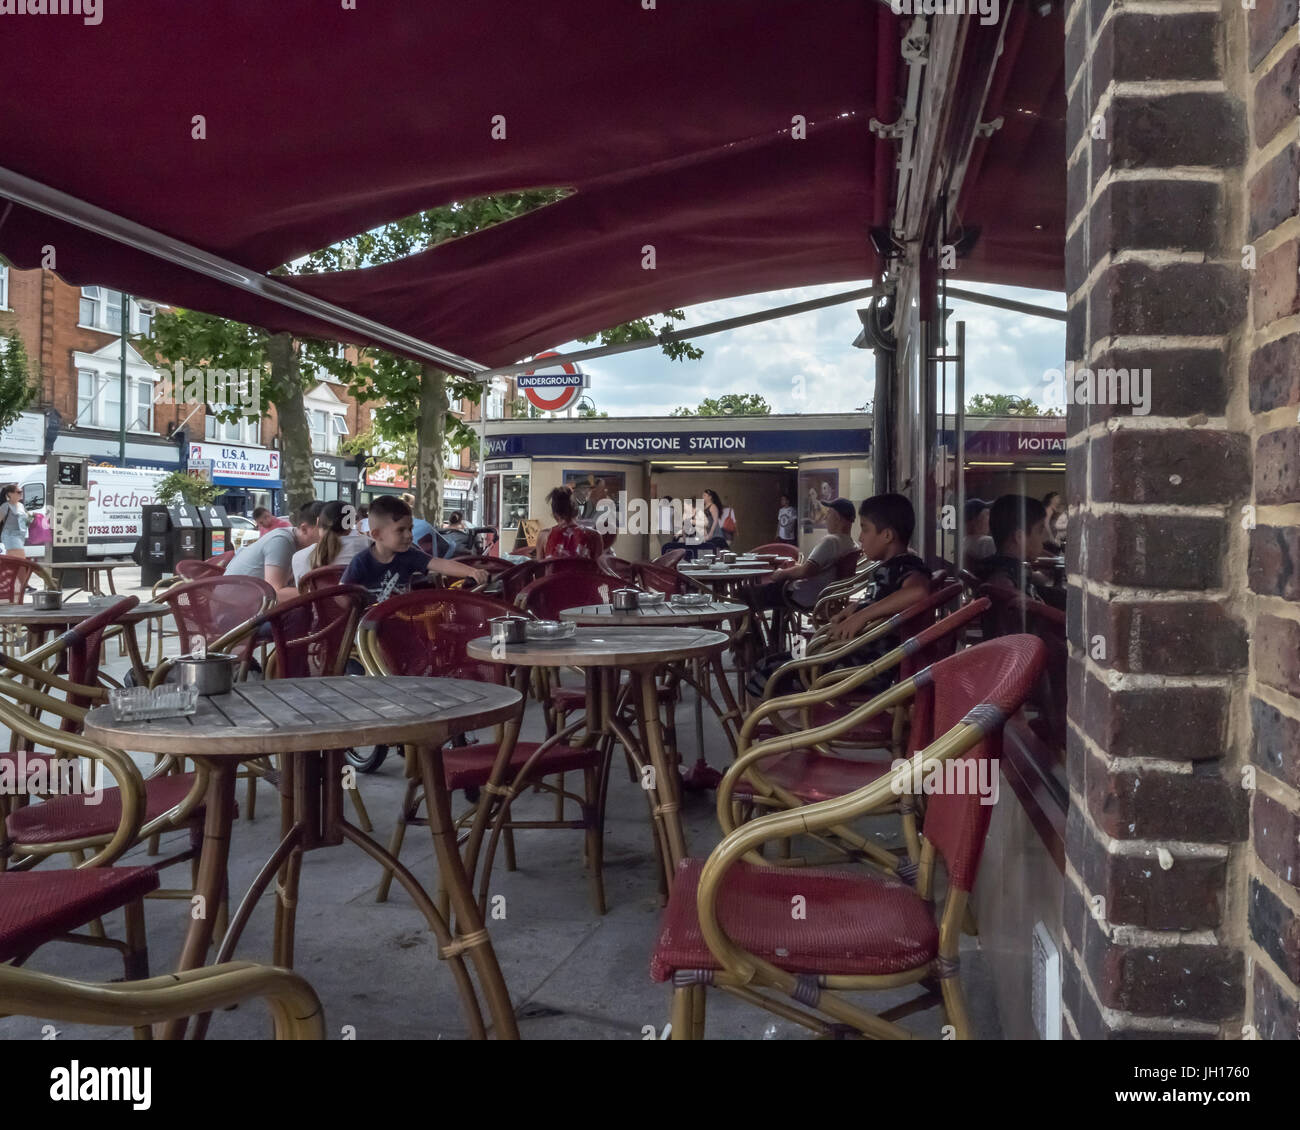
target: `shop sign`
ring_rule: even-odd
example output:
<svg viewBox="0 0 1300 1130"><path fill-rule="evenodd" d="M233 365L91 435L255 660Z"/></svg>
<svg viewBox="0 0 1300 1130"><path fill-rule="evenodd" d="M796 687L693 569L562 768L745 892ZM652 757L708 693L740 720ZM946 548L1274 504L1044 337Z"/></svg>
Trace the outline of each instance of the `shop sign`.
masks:
<svg viewBox="0 0 1300 1130"><path fill-rule="evenodd" d="M338 476L338 465L334 460L318 457L313 457L313 477L319 479L327 479L336 480Z"/></svg>
<svg viewBox="0 0 1300 1130"><path fill-rule="evenodd" d="M412 485L411 479L403 466L391 463L380 463L366 470L366 484L372 486L381 486L399 489L410 489Z"/></svg>
<svg viewBox="0 0 1300 1130"><path fill-rule="evenodd" d="M189 447L189 464L193 466L211 461L213 480L218 483L239 480L241 485L248 484L280 487L280 453L274 450L206 443L191 443Z"/></svg>

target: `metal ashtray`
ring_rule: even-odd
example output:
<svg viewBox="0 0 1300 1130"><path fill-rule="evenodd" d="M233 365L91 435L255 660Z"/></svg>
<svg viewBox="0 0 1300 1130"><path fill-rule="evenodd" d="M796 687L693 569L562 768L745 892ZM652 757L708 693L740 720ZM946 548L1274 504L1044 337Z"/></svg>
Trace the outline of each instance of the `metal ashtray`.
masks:
<svg viewBox="0 0 1300 1130"><path fill-rule="evenodd" d="M637 607L647 607L661 605L665 602L665 594L661 592L639 592L637 595Z"/></svg>
<svg viewBox="0 0 1300 1130"><path fill-rule="evenodd" d="M575 621L562 622L558 621L540 620L526 623L527 640L537 642L548 642L568 639L573 637L576 631L577 625Z"/></svg>
<svg viewBox="0 0 1300 1130"><path fill-rule="evenodd" d="M631 588L621 588L613 591L612 596L612 607L617 611L633 610L638 608L639 591Z"/></svg>
<svg viewBox="0 0 1300 1130"><path fill-rule="evenodd" d="M490 640L494 643L522 643L528 638L526 634L526 626L529 622L526 618L518 616L503 616L488 619Z"/></svg>
<svg viewBox="0 0 1300 1130"><path fill-rule="evenodd" d="M178 685L183 688L194 687L199 696L221 695L230 693L233 685L235 668L238 661L236 656L226 653L209 653L202 655L180 655L174 662Z"/></svg>
<svg viewBox="0 0 1300 1130"><path fill-rule="evenodd" d="M32 603L35 610L46 611L58 610L62 609L63 594L61 590L46 590L32 593Z"/></svg>
<svg viewBox="0 0 1300 1130"><path fill-rule="evenodd" d="M738 555L734 552L726 551L721 554L721 560L724 564L733 565L736 563Z"/></svg>

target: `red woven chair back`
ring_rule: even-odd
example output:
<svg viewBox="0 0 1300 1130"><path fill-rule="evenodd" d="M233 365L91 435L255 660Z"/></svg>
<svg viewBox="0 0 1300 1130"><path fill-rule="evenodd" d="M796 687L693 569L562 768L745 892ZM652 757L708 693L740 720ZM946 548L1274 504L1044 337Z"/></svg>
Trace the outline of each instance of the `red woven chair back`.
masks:
<svg viewBox="0 0 1300 1130"><path fill-rule="evenodd" d="M778 542L765 544L748 551L756 555L774 555L783 557L792 562L797 562L800 555L798 547L784 542Z"/></svg>
<svg viewBox="0 0 1300 1130"><path fill-rule="evenodd" d="M671 595L696 591L690 581L675 569L665 569L652 564L641 564L636 567L636 582L641 589L648 592L655 592Z"/></svg>
<svg viewBox="0 0 1300 1130"><path fill-rule="evenodd" d="M861 559L860 550L854 549L840 556L836 561L834 567L836 580L846 580L853 576Z"/></svg>
<svg viewBox="0 0 1300 1130"><path fill-rule="evenodd" d="M278 605L260 616L258 622L269 625L275 650L273 672L275 678L301 678L342 674L352 649L358 624L370 595L361 585L339 585L308 593Z"/></svg>
<svg viewBox="0 0 1300 1130"><path fill-rule="evenodd" d="M651 564L657 568L670 569L683 559L686 553L686 549L674 549L656 558Z"/></svg>
<svg viewBox="0 0 1300 1130"><path fill-rule="evenodd" d="M1023 594L1017 589L1008 584L997 584L983 583L977 590L979 596L987 598L991 603L991 608L984 618L984 633L987 639L1030 631L1027 622L1025 608L1030 602L1023 599Z"/></svg>
<svg viewBox="0 0 1300 1130"><path fill-rule="evenodd" d="M555 573L570 572L597 574L601 572L597 558L571 557L553 557L544 559L539 562L544 568L544 575L550 575Z"/></svg>
<svg viewBox="0 0 1300 1130"><path fill-rule="evenodd" d="M206 559L206 563L218 567L224 571L225 568L235 555L235 550L228 550L224 552Z"/></svg>
<svg viewBox="0 0 1300 1130"><path fill-rule="evenodd" d="M1031 700L1046 724L1047 730L1043 736L1059 749L1064 749L1067 733L1066 715L1068 654L1065 613L1054 607L1020 596L1012 604L1012 615L1018 614L1026 626L1025 630L1043 641L1046 656L1043 676L1035 687Z"/></svg>
<svg viewBox="0 0 1300 1130"><path fill-rule="evenodd" d="M67 675L71 682L93 687L98 681L104 632L140 603L138 596L123 597L91 617L70 628L60 637L64 647ZM92 700L83 695L68 694L68 702L84 708L92 705ZM64 718L61 729L70 732L80 732L80 724Z"/></svg>
<svg viewBox="0 0 1300 1130"><path fill-rule="evenodd" d="M610 603L612 599L612 591L617 587L621 587L616 579L604 574L569 571L538 578L523 589L515 602L516 607L532 613L541 619L558 620L560 611L570 607Z"/></svg>
<svg viewBox="0 0 1300 1130"><path fill-rule="evenodd" d="M987 610L988 602L983 599L960 606L956 610L903 641L905 655L899 667L899 680L910 678L922 669L954 654L963 633L970 624Z"/></svg>
<svg viewBox="0 0 1300 1130"><path fill-rule="evenodd" d="M175 572L187 581L191 581L223 576L225 571L225 564L219 565L206 560L201 561L197 559L182 559L176 563Z"/></svg>
<svg viewBox="0 0 1300 1130"><path fill-rule="evenodd" d="M313 569L304 574L299 584L300 591L304 593L311 593L323 588L335 586L341 583L342 577L347 565L339 564L333 564Z"/></svg>
<svg viewBox="0 0 1300 1130"><path fill-rule="evenodd" d="M37 570L35 564L23 558L7 556L0 556L0 603L21 603L32 576Z"/></svg>
<svg viewBox="0 0 1300 1130"><path fill-rule="evenodd" d="M260 578L218 575L185 583L164 591L156 600L169 606L176 625L182 652L189 652L195 638L200 637L207 646L237 628L253 620L274 602L275 592L271 585ZM253 646L252 637L246 637L234 650L241 660Z"/></svg>
<svg viewBox="0 0 1300 1130"><path fill-rule="evenodd" d="M937 612L960 597L961 585L952 584L930 593L905 610L894 615L886 623L890 625L890 634L896 634L900 640L907 640L935 622Z"/></svg>
<svg viewBox="0 0 1300 1130"><path fill-rule="evenodd" d="M489 634L489 619L516 613L506 602L479 594L447 589L423 589L392 597L369 609L360 622L360 631L393 674L430 677L434 676L503 682L504 666L471 659L466 650L468 641Z"/></svg>
<svg viewBox="0 0 1300 1130"><path fill-rule="evenodd" d="M967 892L973 887L993 806L977 787L982 773L986 782L997 776L1003 725L1020 708L1043 671L1045 656L1043 642L1030 635L1013 635L962 650L916 674L922 683L913 701L912 721L915 749L922 748L964 720L979 724L986 736L962 758L952 759L955 769L943 768L945 783L957 783L956 790L932 792L927 796L923 832L945 863L950 885ZM981 770L980 761L991 762Z"/></svg>
<svg viewBox="0 0 1300 1130"><path fill-rule="evenodd" d="M545 573L545 563L541 561L533 561L512 566L510 569L501 574L502 598L512 605L525 586Z"/></svg>
<svg viewBox="0 0 1300 1130"><path fill-rule="evenodd" d="M637 581L637 571L636 564L614 556L607 554L599 558L598 563L601 570L627 585L635 585Z"/></svg>

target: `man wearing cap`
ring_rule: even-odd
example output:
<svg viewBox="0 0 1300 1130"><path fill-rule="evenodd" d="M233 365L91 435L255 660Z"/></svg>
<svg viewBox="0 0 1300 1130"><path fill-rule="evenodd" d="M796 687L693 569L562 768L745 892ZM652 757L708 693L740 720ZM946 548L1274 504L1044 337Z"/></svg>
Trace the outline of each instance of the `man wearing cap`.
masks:
<svg viewBox="0 0 1300 1130"><path fill-rule="evenodd" d="M977 497L966 500L964 513L965 527L965 537L963 543L963 562L969 570L972 564L997 553L997 547L990 533L990 503Z"/></svg>
<svg viewBox="0 0 1300 1130"><path fill-rule="evenodd" d="M840 557L857 549L851 533L856 516L856 509L853 503L843 498L837 498L825 503L825 520L827 533L802 563L776 570L765 583L751 587L746 594L747 601L755 610L781 608L792 605L804 610L811 610L825 587L835 579L835 566Z"/></svg>

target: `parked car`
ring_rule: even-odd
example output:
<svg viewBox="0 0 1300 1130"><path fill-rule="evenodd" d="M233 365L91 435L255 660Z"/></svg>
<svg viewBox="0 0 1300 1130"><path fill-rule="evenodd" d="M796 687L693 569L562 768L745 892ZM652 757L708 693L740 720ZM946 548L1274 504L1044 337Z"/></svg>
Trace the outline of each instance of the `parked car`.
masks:
<svg viewBox="0 0 1300 1130"><path fill-rule="evenodd" d="M257 540L260 536L260 530L252 520L241 515L228 515L231 523L231 548L237 551Z"/></svg>

